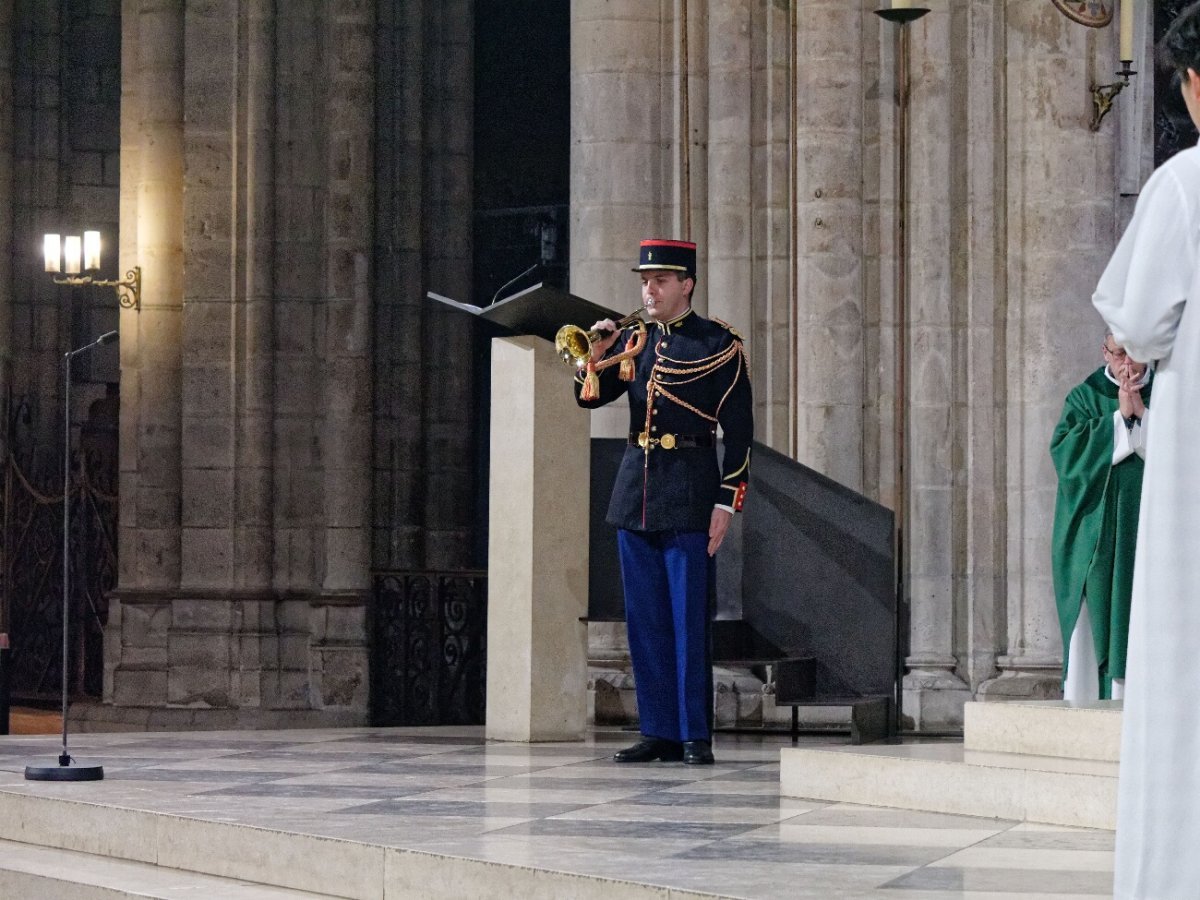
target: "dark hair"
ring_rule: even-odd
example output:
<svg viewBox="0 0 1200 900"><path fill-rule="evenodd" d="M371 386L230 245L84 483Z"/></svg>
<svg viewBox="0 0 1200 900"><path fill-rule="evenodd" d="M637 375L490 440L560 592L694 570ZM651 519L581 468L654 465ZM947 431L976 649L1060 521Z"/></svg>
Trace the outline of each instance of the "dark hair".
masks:
<svg viewBox="0 0 1200 900"><path fill-rule="evenodd" d="M1159 64L1166 68L1172 68L1183 77L1189 67L1200 74L1200 0L1191 4L1176 17L1159 43L1157 49Z"/></svg>

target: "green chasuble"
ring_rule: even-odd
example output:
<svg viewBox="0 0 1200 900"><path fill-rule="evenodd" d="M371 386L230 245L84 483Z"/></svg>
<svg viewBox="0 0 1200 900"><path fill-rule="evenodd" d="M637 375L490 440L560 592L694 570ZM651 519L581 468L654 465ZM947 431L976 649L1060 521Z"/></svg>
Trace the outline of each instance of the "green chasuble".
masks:
<svg viewBox="0 0 1200 900"><path fill-rule="evenodd" d="M1052 539L1052 571L1064 651L1064 678L1071 638L1084 596L1087 600L1099 668L1101 698L1110 698L1112 678L1124 678L1136 538L1144 462L1135 452L1113 466L1114 412L1119 408L1118 386L1107 378L1103 366L1069 393L1049 449L1059 478ZM1141 390L1143 400L1149 408L1150 383Z"/></svg>

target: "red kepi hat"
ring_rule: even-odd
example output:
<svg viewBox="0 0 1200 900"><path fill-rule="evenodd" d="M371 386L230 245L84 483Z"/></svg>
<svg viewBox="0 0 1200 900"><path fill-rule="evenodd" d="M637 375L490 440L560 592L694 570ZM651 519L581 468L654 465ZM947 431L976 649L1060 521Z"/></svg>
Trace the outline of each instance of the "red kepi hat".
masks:
<svg viewBox="0 0 1200 900"><path fill-rule="evenodd" d="M660 270L669 270L683 272L691 276L695 276L697 246L694 242L659 239L649 239L641 241L640 248L639 265L631 271Z"/></svg>

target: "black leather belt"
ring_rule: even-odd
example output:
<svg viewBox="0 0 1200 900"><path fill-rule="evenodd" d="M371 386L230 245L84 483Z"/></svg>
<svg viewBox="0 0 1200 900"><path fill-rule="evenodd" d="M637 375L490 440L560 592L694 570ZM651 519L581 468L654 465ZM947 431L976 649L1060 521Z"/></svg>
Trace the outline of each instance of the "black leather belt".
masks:
<svg viewBox="0 0 1200 900"><path fill-rule="evenodd" d="M634 433L630 432L628 445L643 448L650 448L659 447L665 450L704 448L715 446L715 436L710 433L697 435L661 434Z"/></svg>

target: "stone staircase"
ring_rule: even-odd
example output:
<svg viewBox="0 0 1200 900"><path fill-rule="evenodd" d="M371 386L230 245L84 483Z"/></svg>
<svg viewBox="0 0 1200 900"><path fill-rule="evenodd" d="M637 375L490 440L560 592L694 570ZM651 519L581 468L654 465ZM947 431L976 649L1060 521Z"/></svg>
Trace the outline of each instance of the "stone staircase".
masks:
<svg viewBox="0 0 1200 900"><path fill-rule="evenodd" d="M784 748L781 757L781 791L784 796L1111 830L1115 827L1117 772L1120 740L1121 702L1105 701L1079 708L1061 701L969 702L964 709L964 740L826 748Z"/></svg>

